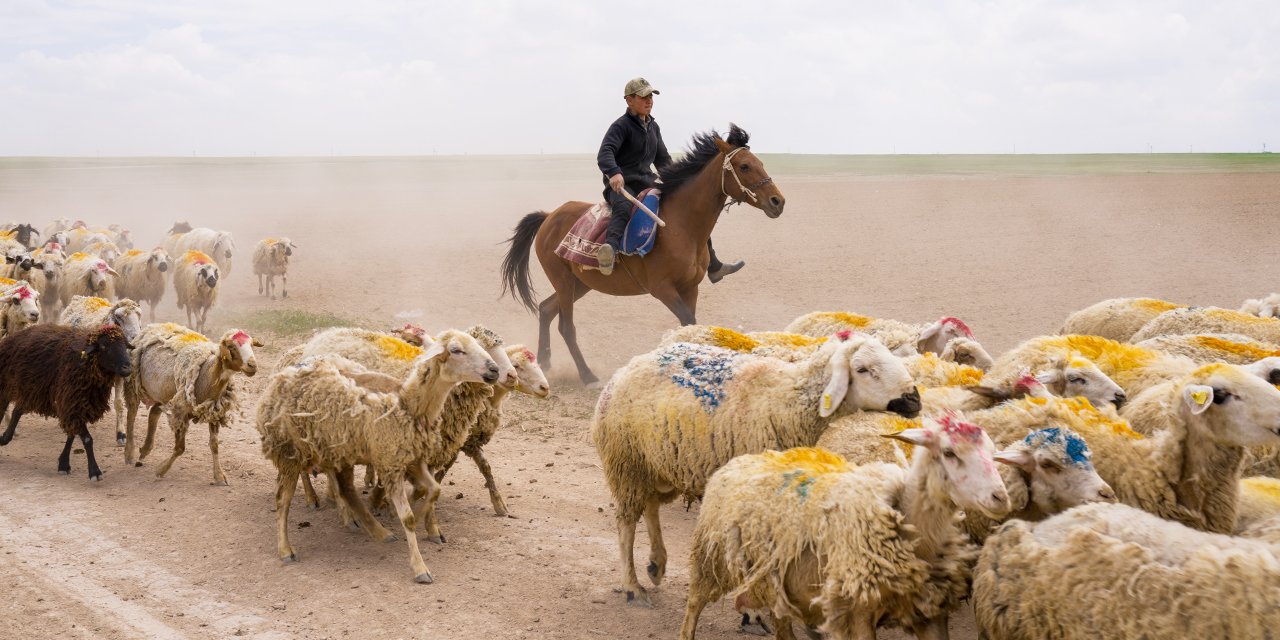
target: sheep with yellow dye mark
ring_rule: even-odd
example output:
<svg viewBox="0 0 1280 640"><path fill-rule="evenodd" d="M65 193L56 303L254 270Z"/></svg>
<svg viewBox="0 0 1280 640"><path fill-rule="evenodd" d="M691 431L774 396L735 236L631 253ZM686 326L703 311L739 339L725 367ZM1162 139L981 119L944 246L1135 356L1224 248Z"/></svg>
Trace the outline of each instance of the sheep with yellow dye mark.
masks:
<svg viewBox="0 0 1280 640"><path fill-rule="evenodd" d="M259 285L259 294L269 296L273 301L275 297L275 277L281 277L281 298L287 298L287 273L289 261L293 251L297 246L288 238L274 238L270 237L261 241L256 245L252 260L254 274L258 277Z"/></svg>
<svg viewBox="0 0 1280 640"><path fill-rule="evenodd" d="M1011 518L1037 520L1085 503L1099 501L1115 501L1115 492L1100 477L1092 462L1092 454L1084 440L1064 424L1046 426L1028 421L1026 430L1006 429L1004 433L988 433L1008 464L1000 472L1011 499ZM818 441L817 446L839 454L855 464L910 459L914 449L908 446L904 452L899 443L882 436L921 426L921 422L878 412L862 412L835 421ZM984 540L1003 519L992 520L979 513L967 514L961 526L977 542Z"/></svg>
<svg viewBox="0 0 1280 640"><path fill-rule="evenodd" d="M114 303L103 298L80 296L74 296L58 318L58 323L74 327L93 329L109 324L120 327L125 337L131 344L135 343L142 329L141 311L137 302L127 298L123 298ZM124 411L124 378L120 378L116 381L112 400L116 421L116 436L118 445L124 445L126 436L123 429Z"/></svg>
<svg viewBox="0 0 1280 640"><path fill-rule="evenodd" d="M993 359L974 337L972 332L964 322L954 317L943 317L932 323L911 324L891 319L881 319L844 312L811 312L796 319L784 329L788 332L818 337L833 335L841 331L854 331L863 332L879 337L884 333L896 336L908 336L917 353L941 353L948 360L986 370L992 365ZM885 344L896 352L895 345Z"/></svg>
<svg viewBox="0 0 1280 640"><path fill-rule="evenodd" d="M795 363L703 345L679 342L636 357L616 372L599 396L592 424L592 438L616 504L624 587L629 599L648 600L637 582L632 553L636 522L644 513L651 542L649 577L657 585L665 574L666 557L658 516L659 505L683 496L689 500L700 498L709 475L736 455L814 444L832 418L863 409L888 410L914 417L920 409L919 393L900 359L872 337L854 334L845 340L829 340L808 358Z"/></svg>
<svg viewBox="0 0 1280 640"><path fill-rule="evenodd" d="M491 467L483 452L483 448L492 438L501 425L501 410L503 402L513 391L541 398L549 397L550 389L545 374L537 362L534 353L523 345L512 345L505 348L508 356L517 373L516 385L496 384L488 406L484 407L471 429L466 441L460 451L470 457L482 474L496 515L500 517L509 516L508 509L495 481ZM453 459L436 473L437 482L442 480L458 457L455 452Z"/></svg>
<svg viewBox="0 0 1280 640"><path fill-rule="evenodd" d="M280 361L280 367L296 365L306 358L331 353L337 353L368 368L400 379L412 368L414 360L424 352L422 348L408 343L400 337L383 332L353 327L340 327L322 330L307 341L285 352Z"/></svg>
<svg viewBox="0 0 1280 640"><path fill-rule="evenodd" d="M1158 336L1171 335L1225 333L1245 335L1262 342L1280 344L1280 319L1269 317L1261 317L1234 310L1209 307L1172 310L1164 313L1151 320L1134 335L1133 341L1137 342Z"/></svg>
<svg viewBox="0 0 1280 640"><path fill-rule="evenodd" d="M345 372L362 367L335 354L310 358L295 366L285 367L273 376L259 402L256 425L262 438L262 452L278 469L276 500L278 556L286 563L298 559L288 540L288 511L299 477L314 467L346 476L338 484L341 502L356 514L367 533L385 540L396 539L374 519L352 487L350 473L355 464L372 465L385 482L408 543L415 581L428 584L433 579L422 558L415 533L417 520L433 509L440 490L425 462L442 445L441 417L453 389L460 383L496 383L499 369L478 341L463 332L446 330L419 356L397 390L386 394L363 387ZM427 486L425 499L416 510L412 509L405 483L411 477Z"/></svg>
<svg viewBox="0 0 1280 640"><path fill-rule="evenodd" d="M1251 299L1245 300L1240 309L1242 313L1263 317L1274 318L1280 318L1280 293L1272 293L1267 296L1259 299Z"/></svg>
<svg viewBox="0 0 1280 640"><path fill-rule="evenodd" d="M1124 505L1097 504L1081 507L1039 523L1009 522L985 543L973 575L973 603L980 633L991 640L1093 640L1102 638L1272 638L1280 624L1280 607L1275 606L1280 587L1280 548L1273 543L1198 531Z"/></svg>
<svg viewBox="0 0 1280 640"><path fill-rule="evenodd" d="M669 331L660 342L660 346L668 346L683 342L718 347L740 352L776 358L791 362L795 362L806 359L827 340L829 336L817 337L794 333L772 331L743 333L727 328L709 325L689 325ZM885 331L876 338L895 354L904 357L915 355L914 338L904 333ZM844 331L832 335L848 336L856 332Z"/></svg>
<svg viewBox="0 0 1280 640"><path fill-rule="evenodd" d="M112 242L105 240L100 240L86 245L80 249L80 252L101 258L109 264L113 264L123 253L119 247Z"/></svg>
<svg viewBox="0 0 1280 640"><path fill-rule="evenodd" d="M147 433L138 458L138 467L153 448L155 433L161 413L167 411L169 424L174 434L174 449L171 455L157 470L156 477L164 477L178 457L184 453L187 430L191 422L203 422L208 425L214 484L228 484L219 462L219 430L231 423L237 402L234 377L237 372L251 378L258 371L254 349L263 345L242 330L228 329L217 343L188 328L174 323L148 324L134 343L133 372L125 381L125 404L128 412L124 445L126 464L133 464L133 427L139 403L145 402L149 407Z"/></svg>
<svg viewBox="0 0 1280 640"><path fill-rule="evenodd" d="M188 325L193 326L200 332L204 331L208 311L217 302L221 272L219 266L208 256L198 251L193 250L185 252L177 263L173 279L176 301L178 308L186 311Z"/></svg>
<svg viewBox="0 0 1280 640"><path fill-rule="evenodd" d="M1240 535L1258 537L1262 531L1276 528L1280 523L1280 478L1254 476L1243 478L1238 485L1240 490L1237 506L1237 524L1235 534Z"/></svg>
<svg viewBox="0 0 1280 640"><path fill-rule="evenodd" d="M1094 363L1076 354L1054 354L1048 357L1039 358L1024 366L1011 377L997 377L1007 375L1003 370L997 374L984 374L982 384L966 386L942 386L926 388L922 395L925 413L939 413L950 410L969 411L991 407L999 401L1026 396L1033 385L1046 394L1061 397L1083 397L1096 404L1119 404L1126 398L1123 390Z"/></svg>
<svg viewBox="0 0 1280 640"><path fill-rule="evenodd" d="M235 245L231 232L217 231L209 228L199 227L187 231L177 238L173 245L174 249L170 250L169 245L165 244L165 249L172 255L182 255L189 251L197 251L206 255L216 263L223 277L229 276L232 268L232 261Z"/></svg>
<svg viewBox="0 0 1280 640"><path fill-rule="evenodd" d="M156 322L156 308L163 297L166 287L166 282L172 261L169 255L161 247L148 252L137 250L130 250L116 260L115 268L121 274L117 284L118 295L149 303L149 321Z"/></svg>
<svg viewBox="0 0 1280 640"><path fill-rule="evenodd" d="M1114 298L1104 300L1069 315L1058 333L1063 335L1074 334L1097 336L1120 342L1130 342L1132 338L1142 326L1159 315L1169 310L1186 308L1186 305L1150 298Z"/></svg>
<svg viewBox="0 0 1280 640"><path fill-rule="evenodd" d="M949 417L892 435L917 447L909 469L889 464L852 465L840 456L820 449L802 448L740 456L727 463L710 478L693 537L689 596L680 639L692 640L703 607L727 594L748 606L769 609L777 626L776 637L790 637L792 620L811 631L837 638L874 638L877 626L902 627L923 638L946 632L948 615L967 594L969 574L977 550L957 527L961 509L1001 517L1009 511L1009 499L993 460L1000 459L987 435L977 426Z"/></svg>
<svg viewBox="0 0 1280 640"><path fill-rule="evenodd" d="M1175 355L1186 357L1200 364L1223 362L1231 364L1249 364L1271 357L1280 357L1280 346L1256 340L1248 336L1239 334L1183 334L1159 336L1141 341L1136 346L1156 350Z"/></svg>
<svg viewBox="0 0 1280 640"><path fill-rule="evenodd" d="M103 259L86 253L73 253L65 260L59 292L63 305L69 303L72 297L77 295L103 298L111 300L116 298L115 279L119 274Z"/></svg>
<svg viewBox="0 0 1280 640"><path fill-rule="evenodd" d="M1087 441L1100 476L1114 489L1120 501L1195 528L1228 534L1235 529L1238 488L1248 447L1280 444L1280 391L1237 365L1205 365L1180 379L1155 386L1137 396L1126 410L1127 422L1110 409L1100 410L1079 399L1023 399L969 414L969 418L996 434L1025 434L1028 425L1069 427Z"/></svg>

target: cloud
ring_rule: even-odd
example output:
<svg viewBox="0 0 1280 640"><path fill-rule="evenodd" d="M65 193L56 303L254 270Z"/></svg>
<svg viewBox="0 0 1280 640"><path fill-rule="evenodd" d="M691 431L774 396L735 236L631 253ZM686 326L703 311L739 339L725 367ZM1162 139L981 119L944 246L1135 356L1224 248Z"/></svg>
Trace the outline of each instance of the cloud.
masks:
<svg viewBox="0 0 1280 640"><path fill-rule="evenodd" d="M1168 3L940 2L925 6L889 3L656 2L628 10L573 2L429 4L383 0L340 6L296 0L150 3L132 0L60 3L15 0L0 8L0 118L25 124L0 141L2 154L373 154L593 152L607 124L622 111L621 87L631 76L644 75L663 91L655 111L672 148L695 132L738 122L753 132L757 150L830 153L1061 152L1170 150L1256 150L1263 141L1280 140L1274 115L1280 105L1279 48L1271 45L1280 17L1266 2Z"/></svg>

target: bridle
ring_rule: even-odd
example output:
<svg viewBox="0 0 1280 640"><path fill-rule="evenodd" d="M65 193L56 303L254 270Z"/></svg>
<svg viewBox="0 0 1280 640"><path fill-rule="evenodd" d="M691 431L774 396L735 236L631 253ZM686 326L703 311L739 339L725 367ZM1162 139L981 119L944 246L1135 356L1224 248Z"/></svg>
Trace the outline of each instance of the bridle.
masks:
<svg viewBox="0 0 1280 640"><path fill-rule="evenodd" d="M733 169L732 160L737 153L750 147L744 145L731 151L726 154L722 165L724 172L732 175L741 192L750 198L753 203L758 202L758 198L753 191L772 182L772 177L766 177L748 187L743 184L737 172ZM724 173L721 174L721 185L722 193L729 199L725 207L742 202L729 194L725 188Z"/></svg>

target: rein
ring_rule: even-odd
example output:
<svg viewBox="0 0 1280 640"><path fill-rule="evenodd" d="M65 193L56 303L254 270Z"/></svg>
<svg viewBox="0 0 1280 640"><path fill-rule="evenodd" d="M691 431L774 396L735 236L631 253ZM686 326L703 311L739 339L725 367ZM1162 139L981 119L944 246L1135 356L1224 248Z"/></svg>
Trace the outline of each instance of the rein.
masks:
<svg viewBox="0 0 1280 640"><path fill-rule="evenodd" d="M754 204L758 199L753 190L761 187L772 182L772 177L767 177L749 186L744 186L737 172L733 169L732 162L733 157L740 151L750 148L747 146L742 146L733 150L726 154L722 166L724 172L732 175L741 193L749 197ZM726 207L743 202L729 194L725 188L724 173L721 173L721 185L722 193L729 199L725 206Z"/></svg>

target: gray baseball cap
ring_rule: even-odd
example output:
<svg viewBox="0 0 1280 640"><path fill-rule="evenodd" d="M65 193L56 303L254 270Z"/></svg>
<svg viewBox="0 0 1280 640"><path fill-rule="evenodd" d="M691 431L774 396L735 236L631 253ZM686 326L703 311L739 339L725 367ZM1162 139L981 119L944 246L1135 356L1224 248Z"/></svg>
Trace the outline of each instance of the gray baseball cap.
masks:
<svg viewBox="0 0 1280 640"><path fill-rule="evenodd" d="M660 92L653 88L645 78L641 77L637 77L629 81L626 85L624 91L624 97L632 95L639 97L645 97L651 94L660 94Z"/></svg>

